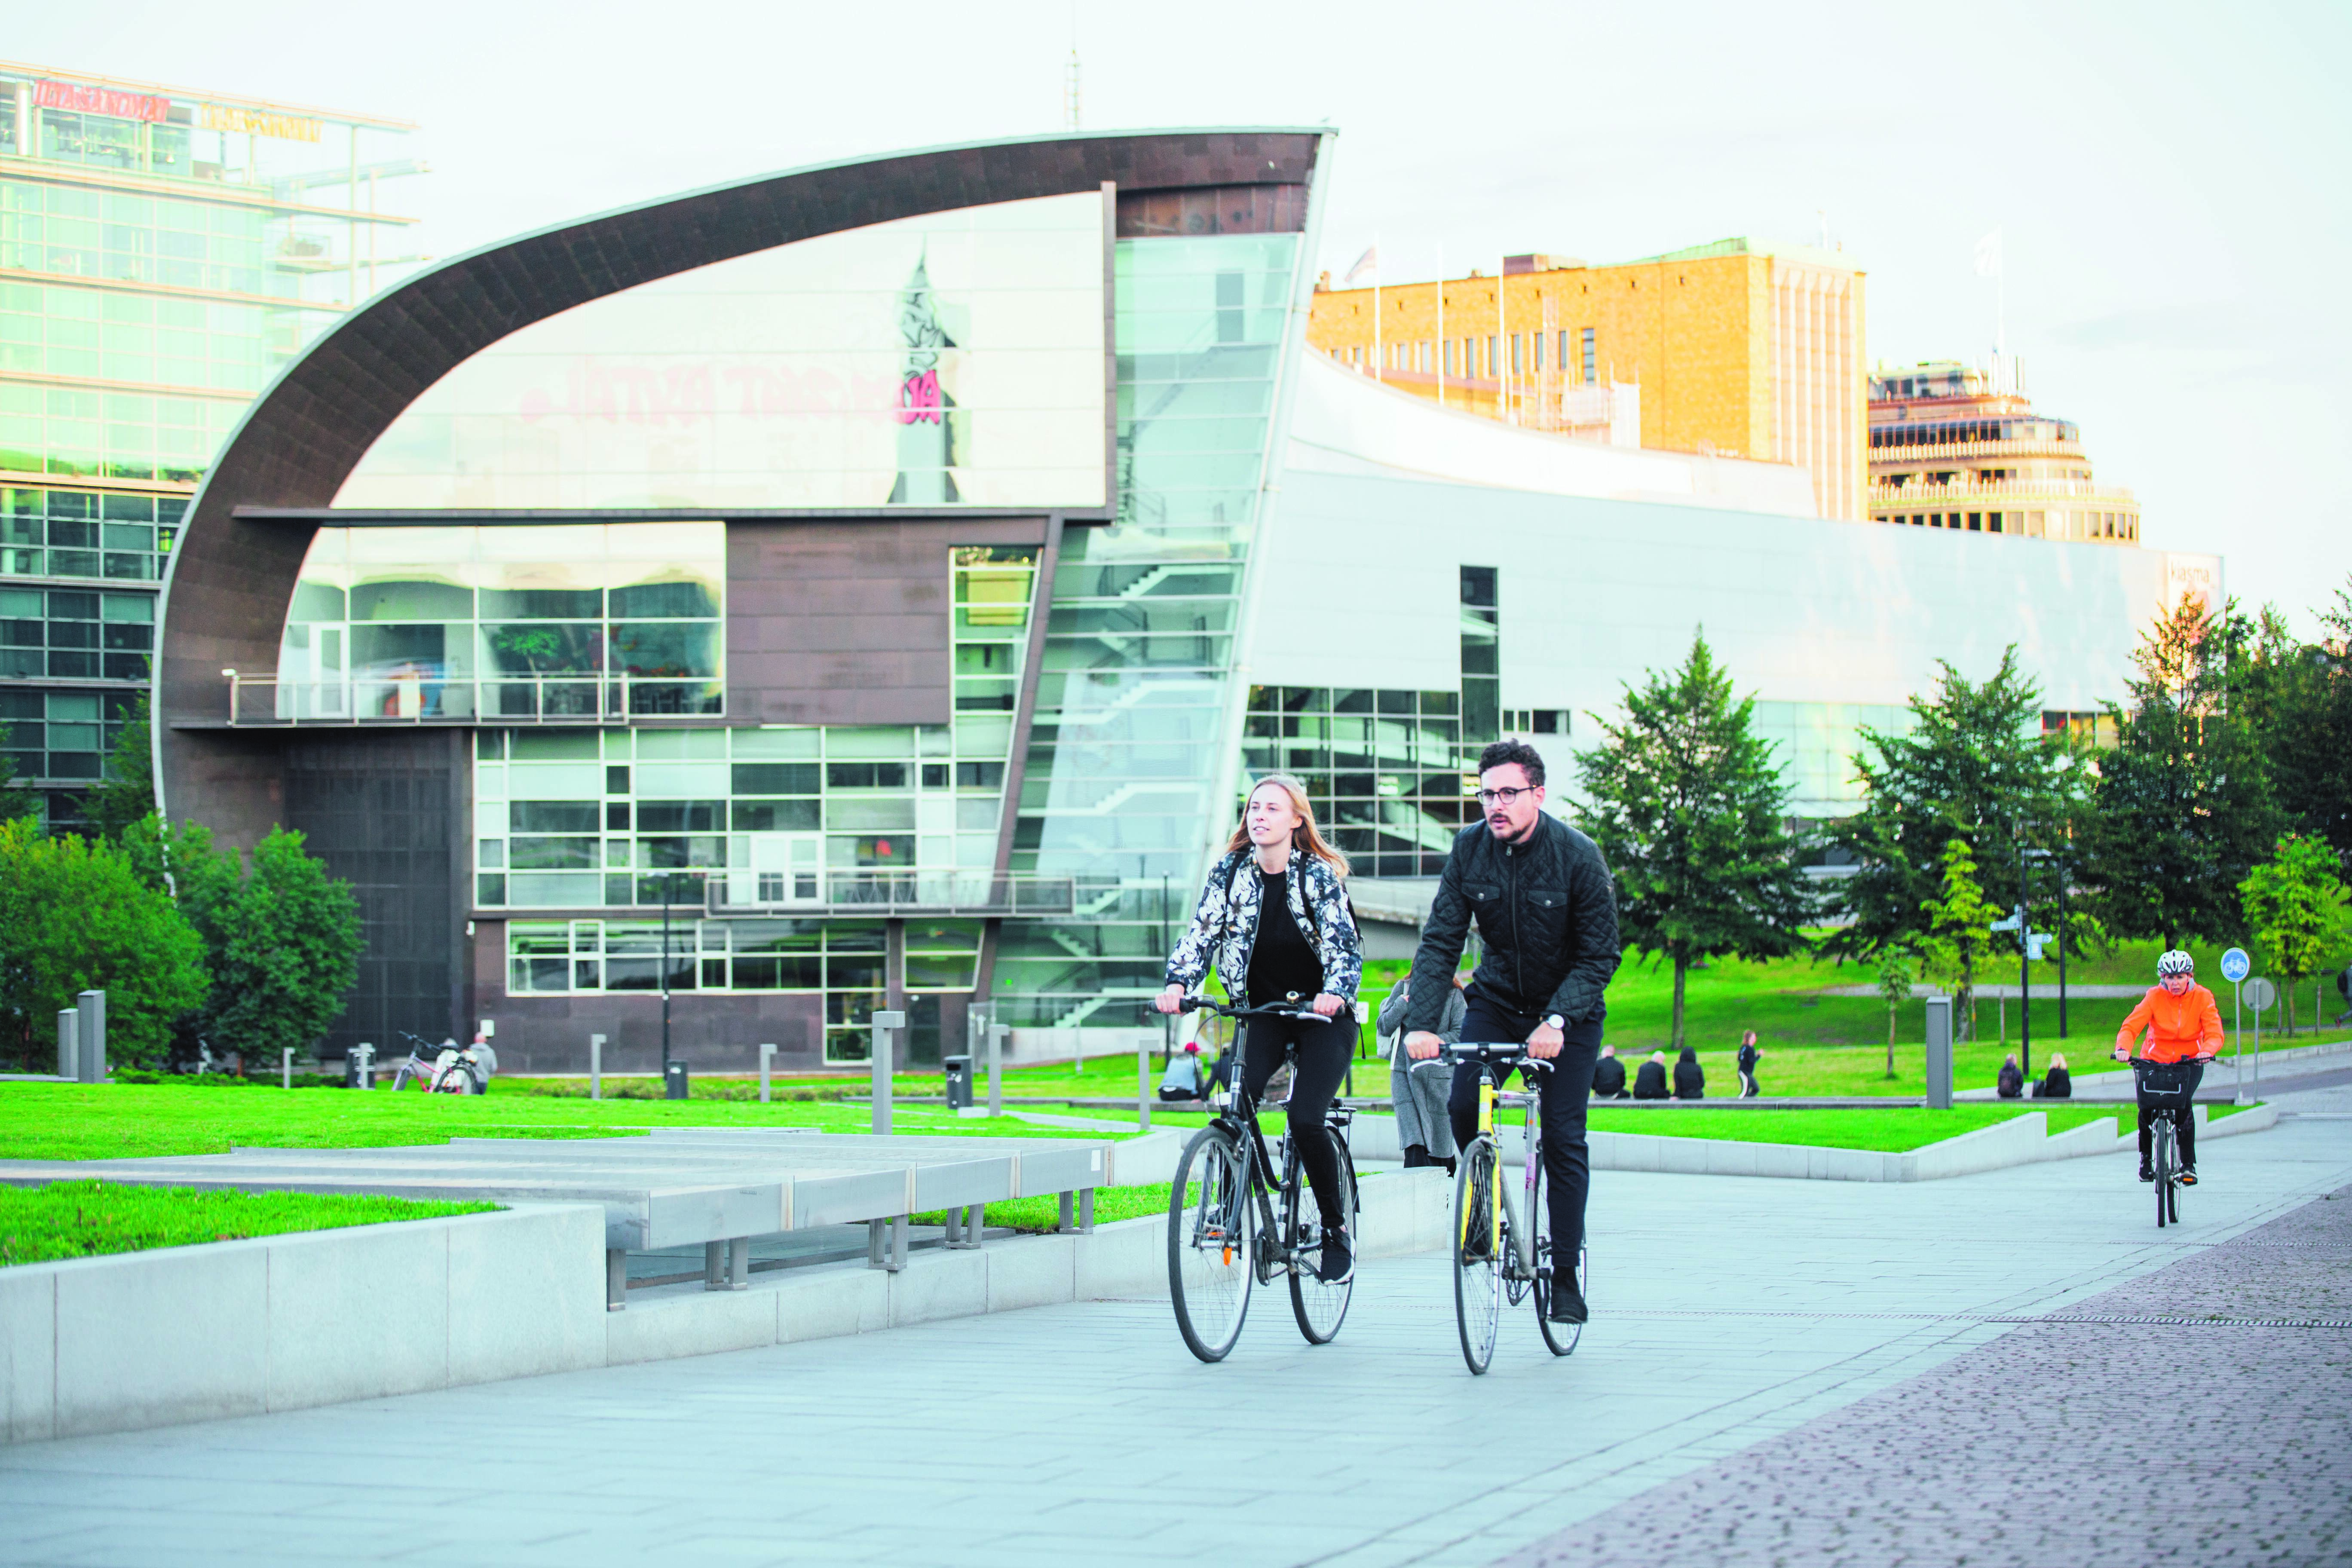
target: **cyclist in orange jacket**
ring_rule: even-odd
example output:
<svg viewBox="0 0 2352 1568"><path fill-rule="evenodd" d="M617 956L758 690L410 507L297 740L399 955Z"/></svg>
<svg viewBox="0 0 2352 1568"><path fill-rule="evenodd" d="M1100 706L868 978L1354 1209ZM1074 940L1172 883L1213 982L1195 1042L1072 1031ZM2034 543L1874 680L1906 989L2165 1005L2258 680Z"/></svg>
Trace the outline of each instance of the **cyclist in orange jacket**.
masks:
<svg viewBox="0 0 2352 1568"><path fill-rule="evenodd" d="M2129 1014L2118 1032L2113 1055L2118 1060L2129 1060L2145 1032L2144 1059L2165 1063L2192 1061L2189 1079L2190 1102L2202 1076L2202 1063L2214 1058L2225 1039L2213 994L2193 981L2193 958L2185 951L2172 950L2162 954L2158 964L2158 982ZM2154 1116L2170 1113L2178 1129L2183 1184L2196 1184L2192 1105L2185 1103L2176 1111L2165 1112L2141 1105L2137 1116L2141 1181L2155 1181L2151 1160L2151 1131Z"/></svg>

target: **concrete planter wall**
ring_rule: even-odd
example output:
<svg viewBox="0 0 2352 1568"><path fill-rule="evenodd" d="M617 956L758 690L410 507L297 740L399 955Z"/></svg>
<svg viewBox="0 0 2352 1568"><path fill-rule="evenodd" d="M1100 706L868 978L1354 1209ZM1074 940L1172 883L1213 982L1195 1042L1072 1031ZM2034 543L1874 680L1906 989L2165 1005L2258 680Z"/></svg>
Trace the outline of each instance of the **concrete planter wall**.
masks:
<svg viewBox="0 0 2352 1568"><path fill-rule="evenodd" d="M604 1213L593 1205L547 1205L476 1215L349 1227L0 1269L0 1427L8 1441L38 1440L275 1411L603 1364L604 1357Z"/></svg>

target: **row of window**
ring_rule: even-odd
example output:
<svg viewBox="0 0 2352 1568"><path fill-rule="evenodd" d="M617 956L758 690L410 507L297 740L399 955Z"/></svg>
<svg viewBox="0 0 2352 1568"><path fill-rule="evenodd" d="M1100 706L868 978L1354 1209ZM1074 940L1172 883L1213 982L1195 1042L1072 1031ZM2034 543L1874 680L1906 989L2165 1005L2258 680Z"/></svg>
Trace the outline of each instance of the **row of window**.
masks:
<svg viewBox="0 0 2352 1568"><path fill-rule="evenodd" d="M2002 419L1995 418L1881 425L1869 428L1869 445L1874 448L1885 448L2003 441L2079 442L2079 427L2070 421L2030 418Z"/></svg>
<svg viewBox="0 0 2352 1568"><path fill-rule="evenodd" d="M2134 513L2111 511L2032 512L1990 510L1880 514L1877 521L1890 523L1993 533L2013 533L2065 540L2137 542L2139 520Z"/></svg>
<svg viewBox="0 0 2352 1568"><path fill-rule="evenodd" d="M510 991L518 994L646 991L668 990L819 992L879 994L885 986L887 931L881 921L770 920L709 921L687 919L669 923L643 921L512 921L507 926ZM905 928L905 985L910 991L969 991L975 983L981 935L977 921L908 921Z"/></svg>
<svg viewBox="0 0 2352 1568"><path fill-rule="evenodd" d="M100 777L106 754L111 750L134 699L129 696L92 691L41 691L0 686L0 724L7 728L4 753L10 758L16 777L95 781Z"/></svg>
<svg viewBox="0 0 2352 1568"><path fill-rule="evenodd" d="M1562 329L1554 337L1542 332L1473 335L1456 339L1387 342L1378 348L1386 369L1428 373L1441 359L1445 375L1495 378L1507 353L1508 375L1542 374L1549 351L1550 364L1575 374L1583 384L1596 384L1600 375L1596 329L1573 330ZM1341 362L1363 370L1373 364L1373 347L1358 343L1335 351Z"/></svg>

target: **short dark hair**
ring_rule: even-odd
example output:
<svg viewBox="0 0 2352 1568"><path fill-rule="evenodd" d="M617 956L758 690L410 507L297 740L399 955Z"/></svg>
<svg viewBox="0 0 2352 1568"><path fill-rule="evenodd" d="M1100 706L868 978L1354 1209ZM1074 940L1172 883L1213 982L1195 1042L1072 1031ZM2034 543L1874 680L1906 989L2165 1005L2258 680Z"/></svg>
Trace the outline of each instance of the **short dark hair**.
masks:
<svg viewBox="0 0 2352 1568"><path fill-rule="evenodd" d="M1522 767L1530 786L1541 787L1545 783L1545 766L1540 753L1524 741L1506 739L1488 743L1481 752L1478 767L1480 774L1497 767L1516 763Z"/></svg>

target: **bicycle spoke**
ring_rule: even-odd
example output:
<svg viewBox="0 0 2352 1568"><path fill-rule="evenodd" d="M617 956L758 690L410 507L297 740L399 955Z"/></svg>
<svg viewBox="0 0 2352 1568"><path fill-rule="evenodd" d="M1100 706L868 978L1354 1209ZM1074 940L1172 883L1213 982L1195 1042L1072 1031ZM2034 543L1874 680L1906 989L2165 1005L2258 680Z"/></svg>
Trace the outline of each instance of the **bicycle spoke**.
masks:
<svg viewBox="0 0 2352 1568"><path fill-rule="evenodd" d="M1346 1315L1352 1294L1353 1276L1335 1283L1324 1283L1318 1277L1321 1259L1319 1208L1303 1183L1290 1189L1294 1235L1303 1238L1312 1229L1317 1247L1296 1250L1290 1269L1290 1291L1295 1316L1302 1334L1312 1344L1327 1343L1336 1336ZM1351 1155L1344 1138L1332 1134L1342 1186L1341 1207L1348 1233L1352 1239L1357 1234L1356 1176Z"/></svg>
<svg viewBox="0 0 2352 1568"><path fill-rule="evenodd" d="M1490 1363L1498 1330L1504 1283L1503 1261L1496 1237L1500 1210L1495 1143L1483 1134L1463 1152L1458 1168L1452 1253L1458 1330L1465 1359L1473 1373L1483 1373ZM1511 1243L1507 1234L1499 1239L1504 1247Z"/></svg>

